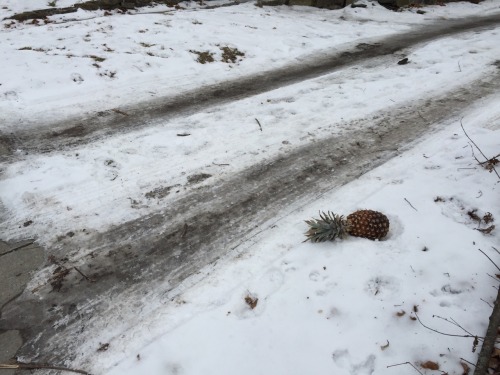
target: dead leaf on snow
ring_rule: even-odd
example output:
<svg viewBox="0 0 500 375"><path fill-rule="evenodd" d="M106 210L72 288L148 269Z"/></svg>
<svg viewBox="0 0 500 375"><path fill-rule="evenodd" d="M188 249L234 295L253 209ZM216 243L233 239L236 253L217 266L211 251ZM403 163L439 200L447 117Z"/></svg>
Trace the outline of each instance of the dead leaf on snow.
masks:
<svg viewBox="0 0 500 375"><path fill-rule="evenodd" d="M482 233L486 234L490 234L493 229L495 229L495 225L492 225L487 228L481 229L475 229L481 232Z"/></svg>
<svg viewBox="0 0 500 375"><path fill-rule="evenodd" d="M397 317L401 317L405 315L407 313L403 310L400 310L402 311L396 313L396 315Z"/></svg>
<svg viewBox="0 0 500 375"><path fill-rule="evenodd" d="M483 217L483 221L487 224L488 224L494 221L494 219L493 215L489 212L487 212Z"/></svg>
<svg viewBox="0 0 500 375"><path fill-rule="evenodd" d="M251 309L253 309L257 306L258 300L258 298L253 297L249 295L247 295L244 300Z"/></svg>
<svg viewBox="0 0 500 375"><path fill-rule="evenodd" d="M475 336L473 343L472 353L473 351L473 354L476 350L479 343L478 336Z"/></svg>
<svg viewBox="0 0 500 375"><path fill-rule="evenodd" d="M425 369L434 370L439 370L439 364L435 362L431 361L427 361L423 363L422 362L420 366Z"/></svg>
<svg viewBox="0 0 500 375"><path fill-rule="evenodd" d="M101 344L100 346L97 350L98 352L102 352L107 351L110 345L109 343L103 343L105 344Z"/></svg>
<svg viewBox="0 0 500 375"><path fill-rule="evenodd" d="M460 362L461 365L463 369L463 371L462 375L468 375L470 371L470 367L464 362Z"/></svg>
<svg viewBox="0 0 500 375"><path fill-rule="evenodd" d="M387 344L380 346L380 347L382 351L388 348L390 344L388 339L387 341Z"/></svg>

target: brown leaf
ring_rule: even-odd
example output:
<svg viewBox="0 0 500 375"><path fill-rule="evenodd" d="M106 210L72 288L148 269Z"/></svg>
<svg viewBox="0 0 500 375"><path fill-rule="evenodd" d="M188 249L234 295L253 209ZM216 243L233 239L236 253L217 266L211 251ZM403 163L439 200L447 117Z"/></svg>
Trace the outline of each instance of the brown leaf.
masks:
<svg viewBox="0 0 500 375"><path fill-rule="evenodd" d="M257 306L258 300L258 298L253 297L249 295L247 295L244 300L251 309L253 309Z"/></svg>
<svg viewBox="0 0 500 375"><path fill-rule="evenodd" d="M418 306L416 305L413 306L413 310L416 314L419 310L418 309Z"/></svg>
<svg viewBox="0 0 500 375"><path fill-rule="evenodd" d="M473 346L472 350L473 354L476 350L479 343L478 338L476 335L473 342Z"/></svg>
<svg viewBox="0 0 500 375"><path fill-rule="evenodd" d="M483 217L483 221L487 224L488 224L494 221L494 219L493 215L489 212L487 212Z"/></svg>
<svg viewBox="0 0 500 375"><path fill-rule="evenodd" d="M403 310L400 310L402 311L396 313L396 316L401 317L405 315L407 313Z"/></svg>
<svg viewBox="0 0 500 375"><path fill-rule="evenodd" d="M476 229L482 233L486 234L490 234L493 229L495 229L495 225L491 225L490 227L482 229Z"/></svg>
<svg viewBox="0 0 500 375"><path fill-rule="evenodd" d="M492 357L499 358L500 360L500 349L498 348L494 348L492 355Z"/></svg>
<svg viewBox="0 0 500 375"><path fill-rule="evenodd" d="M474 209L467 212L468 215L472 220L480 222L481 220L481 218L476 214L477 210L478 209Z"/></svg>
<svg viewBox="0 0 500 375"><path fill-rule="evenodd" d="M97 350L98 352L102 352L107 351L110 345L109 343L105 343L101 345L100 346Z"/></svg>
<svg viewBox="0 0 500 375"><path fill-rule="evenodd" d="M420 366L425 369L434 370L439 370L439 364L435 362L431 361L427 361L423 363L422 362Z"/></svg>
<svg viewBox="0 0 500 375"><path fill-rule="evenodd" d="M387 344L380 346L380 347L382 351L388 348L390 344L388 339L387 341Z"/></svg>
<svg viewBox="0 0 500 375"><path fill-rule="evenodd" d="M460 362L461 365L463 369L463 371L462 375L468 375L470 371L470 367L464 362Z"/></svg>

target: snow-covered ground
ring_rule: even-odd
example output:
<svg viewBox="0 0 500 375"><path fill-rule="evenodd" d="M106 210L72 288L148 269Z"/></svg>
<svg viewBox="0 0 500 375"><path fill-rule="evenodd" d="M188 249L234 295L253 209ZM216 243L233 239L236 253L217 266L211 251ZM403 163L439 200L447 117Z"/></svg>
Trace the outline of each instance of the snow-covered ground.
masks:
<svg viewBox="0 0 500 375"><path fill-rule="evenodd" d="M272 225L213 266L206 267L202 283L187 282L173 292L175 299L152 300L143 317L130 317L122 309L119 319L132 322L127 332L95 331L95 340L82 344L76 363L98 374L255 374L414 374L412 366L386 367L407 361L417 366L431 360L450 374L463 374L460 357L475 363L472 338L447 337L426 329L415 319L442 332L466 335L451 319L475 336L484 334L498 284L493 276L496 270L479 249L498 261L498 229L484 235L467 212L475 212L481 219L488 211L499 221L498 177L478 166L458 117L433 126L437 130L418 145L357 180L328 193L306 207L299 204L285 208ZM348 134L366 125L361 119L471 84L481 77L498 76L499 28L458 34L410 48L399 56L378 58L313 79L188 116L159 122L147 128L109 137L59 153L24 155L22 149L0 168L0 228L4 239L36 237L41 244L52 245L58 236L79 227L103 232L112 226L159 211L191 189L186 178L198 172L212 175L203 184L219 183L252 164L263 162L325 137ZM169 95L287 65L302 58L363 43L440 20L500 12L500 3L490 0L480 4L458 3L426 8L423 16L412 10L396 14L368 1L368 8L328 11L304 7L256 7L250 4L207 10L185 3L187 9L148 14L159 9L143 9L134 14L105 16L103 12L87 12L49 17L52 23L38 25L2 20L0 54L4 63L0 73L0 132L7 133L73 115L96 112ZM345 215L361 207L379 210L390 216L391 228L388 238L380 242L351 238L341 242L319 244L303 243L306 220L328 209ZM461 114L468 134L489 158L500 153L500 94L484 98ZM0 17L28 9L25 2L0 0ZM224 45L245 53L234 63L221 62ZM146 193L174 185L180 192L157 199ZM211 51L216 61L201 65L192 51ZM108 351L95 353L98 342L110 344ZM31 1L31 9L44 8L44 1ZM245 302L246 297L258 299L254 309ZM396 62L406 55L411 63L397 66Z"/></svg>
<svg viewBox="0 0 500 375"><path fill-rule="evenodd" d="M17 23L11 20L1 21L2 44L0 58L3 62L0 78L0 110L3 120L0 130L38 124L48 119L61 119L67 116L103 110L160 97L178 94L204 85L284 66L307 56L353 47L353 41L365 43L372 39L409 30L412 26L433 23L440 20L474 16L499 11L497 0L489 0L477 5L466 3L427 8L425 14L416 14L415 10L398 13L391 12L376 3L368 2L368 9L348 8L338 11L328 11L306 7L269 7L259 8L250 3L224 8L202 11L195 2L182 4L188 9L155 13L165 8L143 8L136 13L118 16L105 16L104 11L88 12L81 10L77 13L48 17L49 23ZM0 18L11 15L13 10L45 8L45 1L22 2L2 0L0 4ZM235 64L222 62L222 47L235 48L243 53ZM214 63L198 63L196 51L213 53Z"/></svg>
<svg viewBox="0 0 500 375"><path fill-rule="evenodd" d="M497 220L500 214L498 177L478 167L471 153L470 143L457 122L427 139L417 147L342 188L326 195L309 207L301 207L277 219L274 228L254 238L237 252L207 271L205 282L191 288L183 287L172 303L166 300L147 319L141 320L123 337L101 335L99 339L110 343L110 350L94 368L106 368L114 358L126 358L109 374L312 374L416 374L411 366L386 367L408 361L424 372L420 365L428 361L436 362L441 370L449 374L464 374L461 357L475 364L478 349L472 353L474 339L445 336L425 328L416 319L417 315L424 324L443 333L461 335L484 335L497 291L496 269L478 249L484 250L498 264L500 248L498 230L486 235L476 230L480 226L467 214L475 209L478 216L491 212ZM317 216L320 209L346 214L360 208L378 209L390 217L391 227L388 239L379 242L353 238L340 242L318 244L302 243L307 226L302 220ZM499 154L500 114L497 97L477 111L465 114L464 123L471 124L467 132L488 156ZM258 300L254 310L244 301L247 296ZM96 349L95 341L84 350Z"/></svg>

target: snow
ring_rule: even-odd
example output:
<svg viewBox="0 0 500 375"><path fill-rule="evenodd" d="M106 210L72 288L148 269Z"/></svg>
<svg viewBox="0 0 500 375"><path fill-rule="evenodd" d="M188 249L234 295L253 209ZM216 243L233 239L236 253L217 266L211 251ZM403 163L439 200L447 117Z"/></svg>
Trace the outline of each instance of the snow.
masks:
<svg viewBox="0 0 500 375"><path fill-rule="evenodd" d="M352 45L352 41L362 42L408 30L412 26L432 23L440 20L477 15L481 12L495 12L499 10L498 2L492 0L483 2L480 7L469 4L450 4L445 7L432 7L424 16L411 12L393 13L375 3L368 2L368 9L348 8L334 12L305 7L271 7L257 8L252 3L210 10L202 10L197 6L187 2L185 10L165 12L148 8L121 16L104 16L104 12L88 12L81 10L76 13L47 17L51 23L35 25L28 22L22 24L7 20L2 21L3 44L0 55L5 67L0 74L1 92L5 100L0 101L0 110L5 118L2 129L16 128L21 122L24 127L87 112L93 112L180 93L202 86L237 77L280 67L312 54L322 55ZM237 64L228 64L220 61L220 47L236 48L245 54ZM189 51L211 51L217 61L208 65L196 63L197 55ZM300 17L301 28L296 27L295 20ZM44 3L32 1L36 9ZM6 17L9 10L1 9ZM7 2L7 8L16 6Z"/></svg>
<svg viewBox="0 0 500 375"><path fill-rule="evenodd" d="M109 356L128 356L110 374L172 373L199 374L259 373L288 374L368 374L385 373L412 374L414 370L409 365L388 370L388 366L408 361L416 365L429 361L437 362L442 370L452 374L461 374L460 358L474 362L473 338L447 337L426 329L416 319L415 309L423 323L442 332L463 335L468 334L440 317L455 321L474 335L484 333L496 292L494 288L499 283L488 276L494 274L495 268L478 250L486 251L494 260L499 258L493 247L498 245L498 234L488 237L476 230L477 224L466 213L474 208L481 217L487 212L499 213L498 178L477 167L467 140L458 123L454 123L409 151L336 191L331 192L312 204L283 214L277 218L273 229L253 238L236 254L232 254L210 271L202 283L180 292L173 303L165 304L141 324L131 329ZM386 212L392 222L388 239L377 242L357 238L321 244L303 243L304 219L317 216L318 210L332 210L345 214L366 207ZM498 96L481 109L466 116L463 122L479 124L467 128L468 133L488 156L498 152L499 118ZM147 346L149 333L166 332ZM259 299L254 310L244 300L248 296ZM496 130L486 129L487 119L495 122ZM484 112L492 116L484 119Z"/></svg>
<svg viewBox="0 0 500 375"><path fill-rule="evenodd" d="M298 202L284 209L262 232L242 240L242 245L165 296L148 293L142 316L128 316L126 307L105 318L126 325L95 332L95 340L82 343L75 363L97 374L379 374L415 374L410 365L386 368L397 363L436 361L448 374L462 374L461 357L474 363L478 353L471 353L473 339L451 337L432 332L417 321L443 332L466 335L451 319L476 336L485 332L498 281L493 277L497 269L479 250L498 260L498 230L483 234L467 212L476 209L480 218L489 211L499 221L498 178L479 166L473 156L481 156L462 131L459 116L434 125L433 132L395 158L345 186L333 189L312 202ZM220 183L238 171L328 136L348 134L369 125L360 119L373 118L393 108L462 87L498 71L498 27L458 34L413 47L400 56L377 58L310 80L178 118L155 122L146 128L118 134L60 152L24 155L23 149L0 167L0 228L6 240L32 236L48 247L56 242L58 236L79 227L103 232L113 226L157 212L191 190L187 178L197 173L211 174L205 185ZM480 4L460 3L425 8L424 16L408 10L397 14L368 1L368 8L328 11L304 7L256 7L251 3L209 10L193 4L182 4L186 9L145 8L123 15L104 16L104 12L84 12L48 17L53 23L39 26L2 20L0 91L1 132L41 127L53 121L180 93L211 84L281 67L303 58L337 51L441 20L500 12L499 2L492 0ZM392 224L387 239L375 242L357 238L321 244L304 243L305 221L328 209L345 215L363 207L386 212ZM500 97L497 93L464 110L460 117L468 134L489 158L500 153ZM0 0L1 16L46 6L44 1L23 2ZM221 62L221 45L236 48L245 54L238 63ZM191 50L213 52L215 63L199 64ZM147 198L147 193L166 186L176 187L163 199ZM108 351L95 355L96 344L110 342ZM259 299L253 309L245 302L246 297ZM396 61L408 55L410 64L398 66ZM157 291L168 289L158 281Z"/></svg>

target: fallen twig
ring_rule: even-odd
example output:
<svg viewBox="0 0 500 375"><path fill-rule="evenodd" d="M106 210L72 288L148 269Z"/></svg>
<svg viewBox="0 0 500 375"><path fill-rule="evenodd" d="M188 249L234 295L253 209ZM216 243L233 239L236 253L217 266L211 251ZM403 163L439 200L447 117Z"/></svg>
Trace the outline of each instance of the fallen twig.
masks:
<svg viewBox="0 0 500 375"><path fill-rule="evenodd" d="M92 375L85 371L77 369L73 369L65 367L48 365L49 364L31 363L16 363L12 364L0 364L0 369L16 369L27 370L46 369L71 372L87 375Z"/></svg>
<svg viewBox="0 0 500 375"><path fill-rule="evenodd" d="M129 116L129 114L116 108L112 108L114 109L110 109L114 112L120 114L124 116Z"/></svg>
<svg viewBox="0 0 500 375"><path fill-rule="evenodd" d="M415 211L419 211L405 198L404 199Z"/></svg>
<svg viewBox="0 0 500 375"><path fill-rule="evenodd" d="M468 361L461 357L460 356L460 360L461 360L475 367L476 367L476 365Z"/></svg>
<svg viewBox="0 0 500 375"><path fill-rule="evenodd" d="M91 278L86 275L76 267L73 267L76 271L88 281L90 282L94 282L95 280Z"/></svg>
<svg viewBox="0 0 500 375"><path fill-rule="evenodd" d="M500 271L500 267L488 256L485 252L480 249L477 249L490 260L490 262L494 264L496 268Z"/></svg>
<svg viewBox="0 0 500 375"><path fill-rule="evenodd" d="M492 161L496 158L488 158L477 145L470 137L465 130L461 119L460 121L461 127L465 135L486 160L485 162L480 162L475 156L473 151L473 155L476 160L479 164L480 165L490 162L491 167L491 171L494 171L498 178L500 179L500 175L495 168Z"/></svg>
<svg viewBox="0 0 500 375"><path fill-rule="evenodd" d="M261 124L257 118L255 118L256 121L259 126L261 133L263 130Z"/></svg>
<svg viewBox="0 0 500 375"><path fill-rule="evenodd" d="M403 365L407 365L407 364L413 367L419 374L423 375L423 373L415 366L410 362L403 362L405 363L401 363L387 366L387 368L399 366Z"/></svg>
<svg viewBox="0 0 500 375"><path fill-rule="evenodd" d="M224 163L220 164L218 163L212 162L213 165L220 166L228 166L231 164Z"/></svg>
<svg viewBox="0 0 500 375"><path fill-rule="evenodd" d="M418 321L423 327L428 329L434 332L447 336L456 337L480 339L484 339L485 338L481 337L473 335L462 335L445 333L432 328L427 326L424 324L423 324L418 315L415 311L414 314Z"/></svg>
<svg viewBox="0 0 500 375"><path fill-rule="evenodd" d="M464 328L453 319L452 318L448 319L437 315L433 315L433 317L435 317L441 319L458 327L468 334L472 336L473 337L477 337L471 333Z"/></svg>
<svg viewBox="0 0 500 375"><path fill-rule="evenodd" d="M491 308L493 308L493 306L488 302L481 298L479 299L484 302Z"/></svg>

